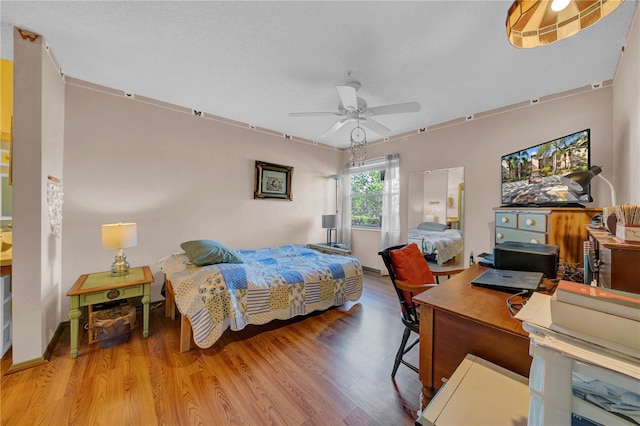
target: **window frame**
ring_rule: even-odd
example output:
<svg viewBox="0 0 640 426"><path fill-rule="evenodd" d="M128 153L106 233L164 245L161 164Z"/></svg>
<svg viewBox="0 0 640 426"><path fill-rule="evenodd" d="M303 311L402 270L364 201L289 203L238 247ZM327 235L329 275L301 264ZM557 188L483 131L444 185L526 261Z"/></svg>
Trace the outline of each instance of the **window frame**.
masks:
<svg viewBox="0 0 640 426"><path fill-rule="evenodd" d="M375 169L366 171L351 173L349 177L350 181L350 200L351 222L349 225L351 229L370 230L382 230L382 213L383 205L382 207L384 192L384 182L385 168ZM358 216L354 214L354 199L359 198L372 198L374 197L378 197L380 202L379 219L378 225L353 225L353 219ZM375 173L373 172L379 172L379 181L383 184L379 192L354 193L353 189L353 177L359 175Z"/></svg>

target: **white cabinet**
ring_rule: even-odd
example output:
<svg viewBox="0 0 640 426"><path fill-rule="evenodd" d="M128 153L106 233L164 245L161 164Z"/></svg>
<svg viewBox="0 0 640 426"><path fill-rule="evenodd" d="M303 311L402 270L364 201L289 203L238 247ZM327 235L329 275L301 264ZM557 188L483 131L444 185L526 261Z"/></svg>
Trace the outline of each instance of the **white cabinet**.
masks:
<svg viewBox="0 0 640 426"><path fill-rule="evenodd" d="M615 400L634 400L636 405L640 404L640 360L608 350L602 352L600 348L585 341L568 338L543 328L536 328L530 338L530 353L533 357L529 380L529 391L531 396L528 419L528 425L541 425L572 424L572 416L606 425L632 425L637 424L627 417L621 416ZM606 399L597 396L606 389ZM585 400L600 400L601 406ZM547 342L559 342L557 348Z"/></svg>
<svg viewBox="0 0 640 426"><path fill-rule="evenodd" d="M1 327L0 356L3 356L12 345L12 332L11 309L11 275L4 275L0 277L0 309Z"/></svg>
<svg viewBox="0 0 640 426"><path fill-rule="evenodd" d="M528 382L526 378L469 353L457 368L450 378L433 398L417 421L417 425L429 426L490 425L505 425L524 424L527 419L527 413L529 405Z"/></svg>

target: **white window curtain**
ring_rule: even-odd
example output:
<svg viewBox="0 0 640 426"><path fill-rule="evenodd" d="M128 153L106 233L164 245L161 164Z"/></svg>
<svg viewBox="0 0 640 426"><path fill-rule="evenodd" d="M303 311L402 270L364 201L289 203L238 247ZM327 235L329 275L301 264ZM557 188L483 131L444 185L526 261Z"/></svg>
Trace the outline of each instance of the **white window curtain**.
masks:
<svg viewBox="0 0 640 426"><path fill-rule="evenodd" d="M376 170L384 170L384 178L383 201L381 227L381 248L385 248L392 245L400 244L400 216L399 212L400 196L399 154L394 154L367 161L362 166L354 166L347 164L344 169L342 206L341 227L340 233L342 242L351 246L351 175Z"/></svg>
<svg viewBox="0 0 640 426"><path fill-rule="evenodd" d="M350 166L349 164L345 166L343 179L342 204L342 212L340 220L339 239L343 244L347 244L351 248L351 175Z"/></svg>
<svg viewBox="0 0 640 426"><path fill-rule="evenodd" d="M388 155L385 164L385 170L383 196L381 231L381 249L391 246L400 244L401 239L400 232L400 187L399 164L399 154Z"/></svg>

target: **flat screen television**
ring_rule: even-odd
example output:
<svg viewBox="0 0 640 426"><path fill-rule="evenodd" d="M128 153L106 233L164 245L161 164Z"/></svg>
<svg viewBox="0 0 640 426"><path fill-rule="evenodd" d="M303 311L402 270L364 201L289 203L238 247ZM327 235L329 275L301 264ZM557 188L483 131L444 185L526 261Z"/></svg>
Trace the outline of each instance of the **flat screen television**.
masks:
<svg viewBox="0 0 640 426"><path fill-rule="evenodd" d="M590 128L502 156L501 161L501 206L584 207L580 202L591 202L590 185L581 193L574 192L561 182L561 176L574 171L590 169Z"/></svg>

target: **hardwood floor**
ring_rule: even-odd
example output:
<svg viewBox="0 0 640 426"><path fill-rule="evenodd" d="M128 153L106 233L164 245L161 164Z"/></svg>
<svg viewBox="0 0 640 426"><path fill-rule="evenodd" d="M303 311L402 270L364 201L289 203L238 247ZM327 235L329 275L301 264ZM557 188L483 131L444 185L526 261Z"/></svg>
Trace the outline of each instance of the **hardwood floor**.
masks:
<svg viewBox="0 0 640 426"><path fill-rule="evenodd" d="M239 332L227 331L213 347L206 349L195 348L184 354L178 352L179 320L164 319L164 306L151 310L150 337L143 340L140 327L134 329L128 342L115 348L101 349L98 344L87 345L86 334L80 337L79 357L73 361L70 357L69 327L65 329L49 361L43 365L11 374L5 374L11 363L10 352L2 359L0 391L1 403L1 425L49 424L162 425L223 425L230 424L267 425L411 425L415 421L421 387L417 374L401 365L394 381L390 376L394 358L403 331L397 298L389 281L368 272L365 276L365 289L360 300L310 316L258 326L250 326ZM407 356L417 363L417 346Z"/></svg>

